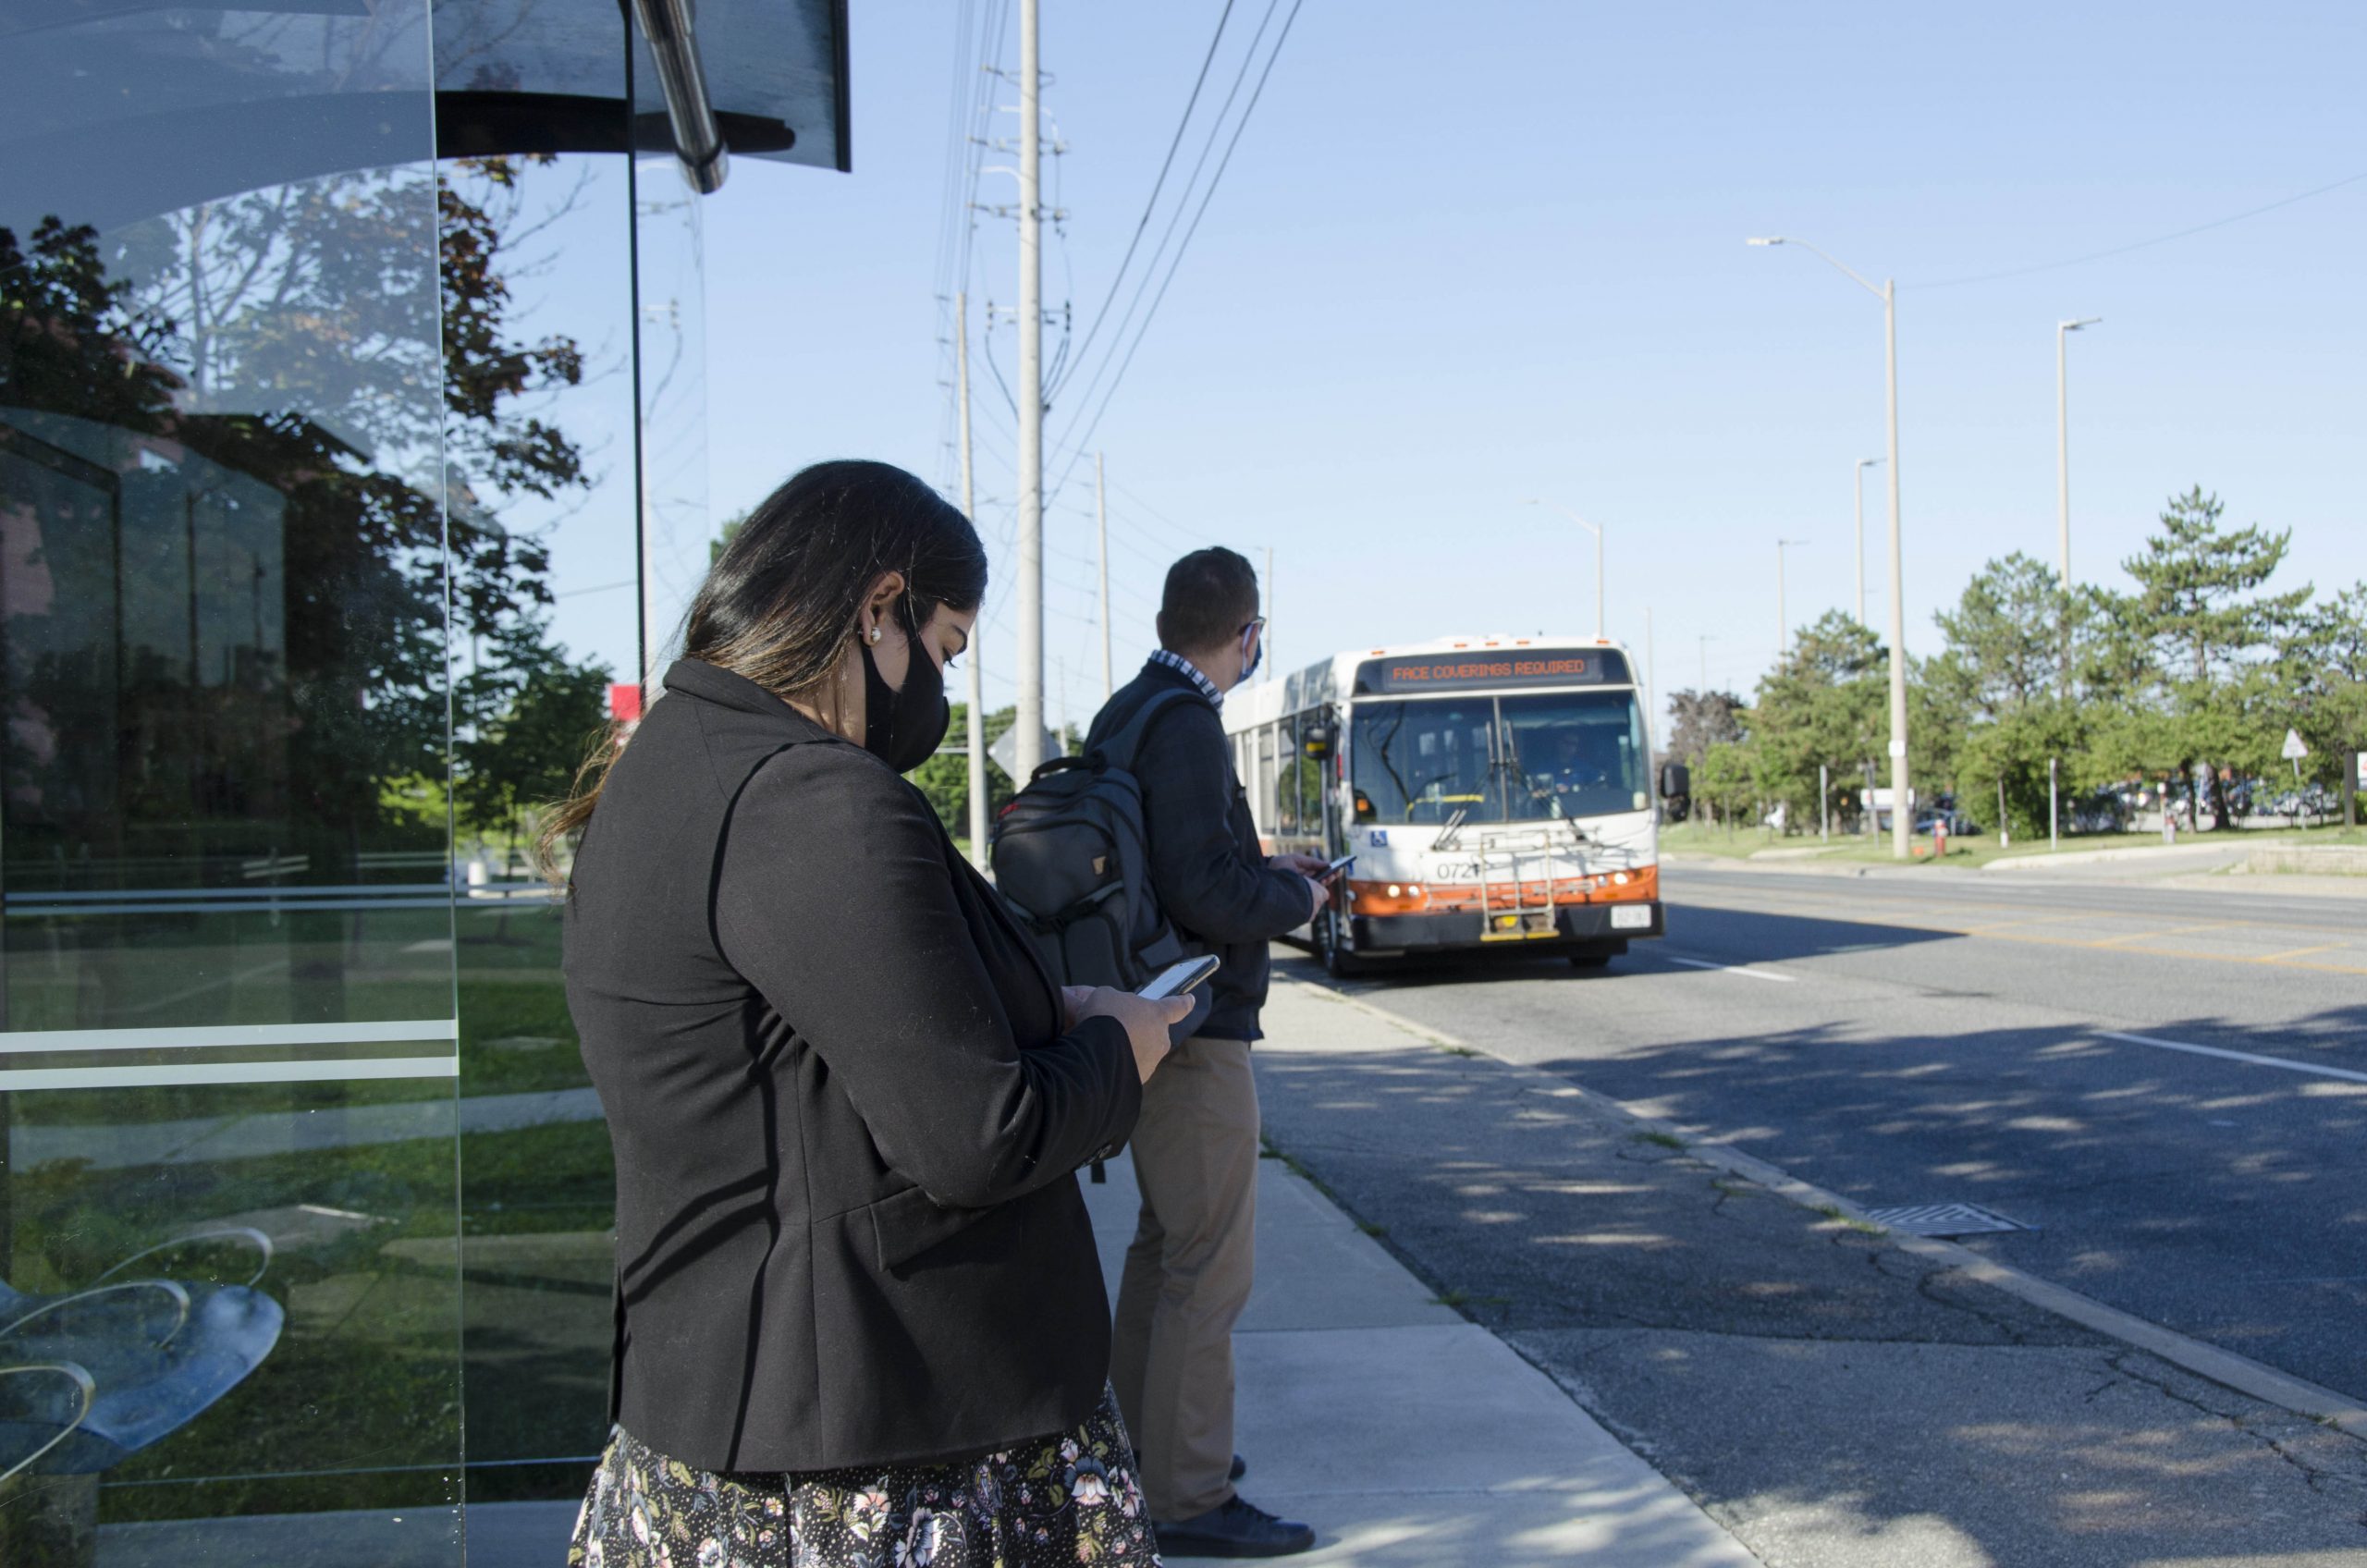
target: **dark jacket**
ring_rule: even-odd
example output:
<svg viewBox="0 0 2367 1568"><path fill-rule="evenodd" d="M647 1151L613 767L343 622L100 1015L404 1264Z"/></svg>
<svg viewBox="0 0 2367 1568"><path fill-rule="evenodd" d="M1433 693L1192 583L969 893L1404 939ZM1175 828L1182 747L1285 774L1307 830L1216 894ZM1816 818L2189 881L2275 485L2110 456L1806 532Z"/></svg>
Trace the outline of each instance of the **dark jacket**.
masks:
<svg viewBox="0 0 2367 1568"><path fill-rule="evenodd" d="M957 1458L1078 1425L1101 1398L1110 1341L1102 1276L1074 1170L1132 1130L1141 1090L1122 1025L1097 1018L1062 1035L1060 998L1025 937L956 852L924 798L883 764L740 677L685 659L610 772L575 862L563 957L568 997L616 1152L619 1297L612 1417L656 1451L701 1469L770 1472Z"/></svg>
<svg viewBox="0 0 2367 1568"><path fill-rule="evenodd" d="M1210 982L1212 1009L1196 1034L1251 1042L1263 1036L1257 1022L1269 983L1269 942L1307 922L1310 899L1303 877L1268 867L1218 711L1183 673L1151 662L1134 680L1116 692L1097 717L1085 746L1087 752L1157 692L1178 689L1191 694L1155 717L1136 753L1134 771L1142 789L1153 893L1190 946L1219 954L1223 965Z"/></svg>

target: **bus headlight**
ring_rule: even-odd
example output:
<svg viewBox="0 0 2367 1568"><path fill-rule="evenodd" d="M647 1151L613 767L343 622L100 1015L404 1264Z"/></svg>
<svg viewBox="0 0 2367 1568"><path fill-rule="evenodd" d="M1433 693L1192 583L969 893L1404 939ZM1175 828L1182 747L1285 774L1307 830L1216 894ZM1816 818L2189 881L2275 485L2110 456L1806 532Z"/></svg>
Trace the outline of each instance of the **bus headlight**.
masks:
<svg viewBox="0 0 2367 1568"><path fill-rule="evenodd" d="M1625 886L1630 882L1631 878L1628 873L1623 871L1613 874L1612 880L1615 886Z"/></svg>
<svg viewBox="0 0 2367 1568"><path fill-rule="evenodd" d="M1402 889L1399 885L1392 884L1387 888L1387 895L1393 899L1402 896Z"/></svg>

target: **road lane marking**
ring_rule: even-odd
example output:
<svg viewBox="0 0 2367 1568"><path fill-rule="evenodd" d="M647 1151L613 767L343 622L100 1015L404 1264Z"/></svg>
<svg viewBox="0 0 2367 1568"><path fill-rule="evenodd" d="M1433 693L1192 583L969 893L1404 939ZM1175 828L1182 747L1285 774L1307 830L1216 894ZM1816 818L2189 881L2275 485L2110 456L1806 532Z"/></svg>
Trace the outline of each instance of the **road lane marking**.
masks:
<svg viewBox="0 0 2367 1568"><path fill-rule="evenodd" d="M1779 918L1827 918L1815 911L1829 909L1855 912L1845 923L1925 931L2000 941L2188 959L2208 962L2301 969L2332 974L2367 974L2367 966L2296 961L2292 953L2367 948L2367 934L2327 945L2324 949L2303 949L2271 955L2247 955L2220 951L2133 947L2126 944L2170 932L2148 931L2099 939L2064 938L1999 928L1995 925L1970 927L1932 918L1919 919L1860 907L1857 901L1842 900L1821 900L1805 895L1788 895L1792 902L1809 906L1807 910L1783 908L1774 897L1761 903L1671 900L1671 903L1742 915ZM2321 931L2317 928L2266 922L2230 920L2212 923L2211 928ZM2094 912L2099 919L2110 918L2113 912ZM2005 925L2020 925L2036 923L2017 920Z"/></svg>
<svg viewBox="0 0 2367 1568"><path fill-rule="evenodd" d="M1940 1262L2071 1321L2129 1343L2227 1387L2356 1436L2367 1437L2367 1409L2359 1401L2102 1303L2063 1285L2040 1279L1952 1242L1893 1232L1885 1240L1901 1250ZM1392 1025L1417 1039L1472 1049L1524 1078L1542 1081L1541 1095L1580 1099L1610 1109L1640 1127L1681 1139L1689 1157L1754 1183L1806 1209L1866 1218L1855 1202L1794 1177L1778 1166L1683 1129L1636 1106L1586 1090L1558 1073L1501 1056L1489 1047L1468 1044L1323 981L1284 977L1287 982L1327 993L1355 1009Z"/></svg>
<svg viewBox="0 0 2367 1568"><path fill-rule="evenodd" d="M1796 983L1795 977L1745 966L1730 965L1686 958L1663 952L1658 955L1673 962L1693 968L1733 974L1753 978L1784 984Z"/></svg>
<svg viewBox="0 0 2367 1568"><path fill-rule="evenodd" d="M1748 877L1761 874L1730 874L1730 880L1717 889L1737 899L1747 896L1769 900L1788 900L1819 908L1867 911L1870 906L1935 911L1934 906L1947 902L1947 894L1967 894L1968 889L1932 888L1912 895L1854 890L1846 895L1790 888L1750 888L1748 894L1731 879L1734 875ZM2021 911L2036 913L2063 914L2066 907L2060 901L2044 905L1982 897L1976 893L1958 900L1962 912L1956 919ZM2254 929L2300 931L2321 936L2325 925L2229 915L2222 917L2215 924ZM2145 918L2144 914L2100 904L2077 913L2072 918ZM1759 913L1774 913L1748 903L1724 905L1710 902L1704 907L1738 909ZM2236 896L2274 897L2273 889ZM1957 925L1931 927L1961 931Z"/></svg>
<svg viewBox="0 0 2367 1568"><path fill-rule="evenodd" d="M2342 949L2355 945L2349 942L2335 942L2284 950L2259 956L2262 962L2274 963L2312 954Z"/></svg>
<svg viewBox="0 0 2367 1568"><path fill-rule="evenodd" d="M2177 936L2228 928L2230 922L2211 922L2133 932L2111 937L2094 939L2091 945L2102 948L2109 948L2152 938Z"/></svg>
<svg viewBox="0 0 2367 1568"><path fill-rule="evenodd" d="M2210 1057L2367 1084L2367 1072L2360 1072L2275 1057L2127 1033L2098 1031L2100 1038Z"/></svg>

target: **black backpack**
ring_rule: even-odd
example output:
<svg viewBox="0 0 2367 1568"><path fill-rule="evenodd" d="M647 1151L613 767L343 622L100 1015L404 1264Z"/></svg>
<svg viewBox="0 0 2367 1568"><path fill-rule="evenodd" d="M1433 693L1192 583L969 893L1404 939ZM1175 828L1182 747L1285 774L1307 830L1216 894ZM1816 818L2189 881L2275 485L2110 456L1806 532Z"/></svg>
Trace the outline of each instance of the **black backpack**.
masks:
<svg viewBox="0 0 2367 1568"><path fill-rule="evenodd" d="M1184 943L1159 906L1150 884L1148 846L1140 789L1132 769L1142 739L1156 717L1191 692L1175 690L1155 692L1100 743L1083 755L1046 762L1000 815L991 836L990 857L998 890L1028 931L1059 985L1102 986L1135 990L1166 966L1187 956Z"/></svg>

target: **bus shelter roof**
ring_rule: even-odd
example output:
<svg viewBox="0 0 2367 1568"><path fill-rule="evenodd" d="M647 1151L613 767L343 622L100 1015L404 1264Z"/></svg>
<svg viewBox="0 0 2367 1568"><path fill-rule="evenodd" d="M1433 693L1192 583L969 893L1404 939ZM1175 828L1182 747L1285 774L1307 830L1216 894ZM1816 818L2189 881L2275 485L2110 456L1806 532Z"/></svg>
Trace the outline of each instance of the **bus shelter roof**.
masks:
<svg viewBox="0 0 2367 1568"><path fill-rule="evenodd" d="M671 146L665 97L648 43L619 0L243 0L236 6L190 6L154 0L0 0L0 226L24 232L49 213L105 229L235 193L338 173L413 164L430 157L511 153L664 152ZM702 0L695 9L695 46L717 128L730 154L844 170L851 167L845 0Z"/></svg>

